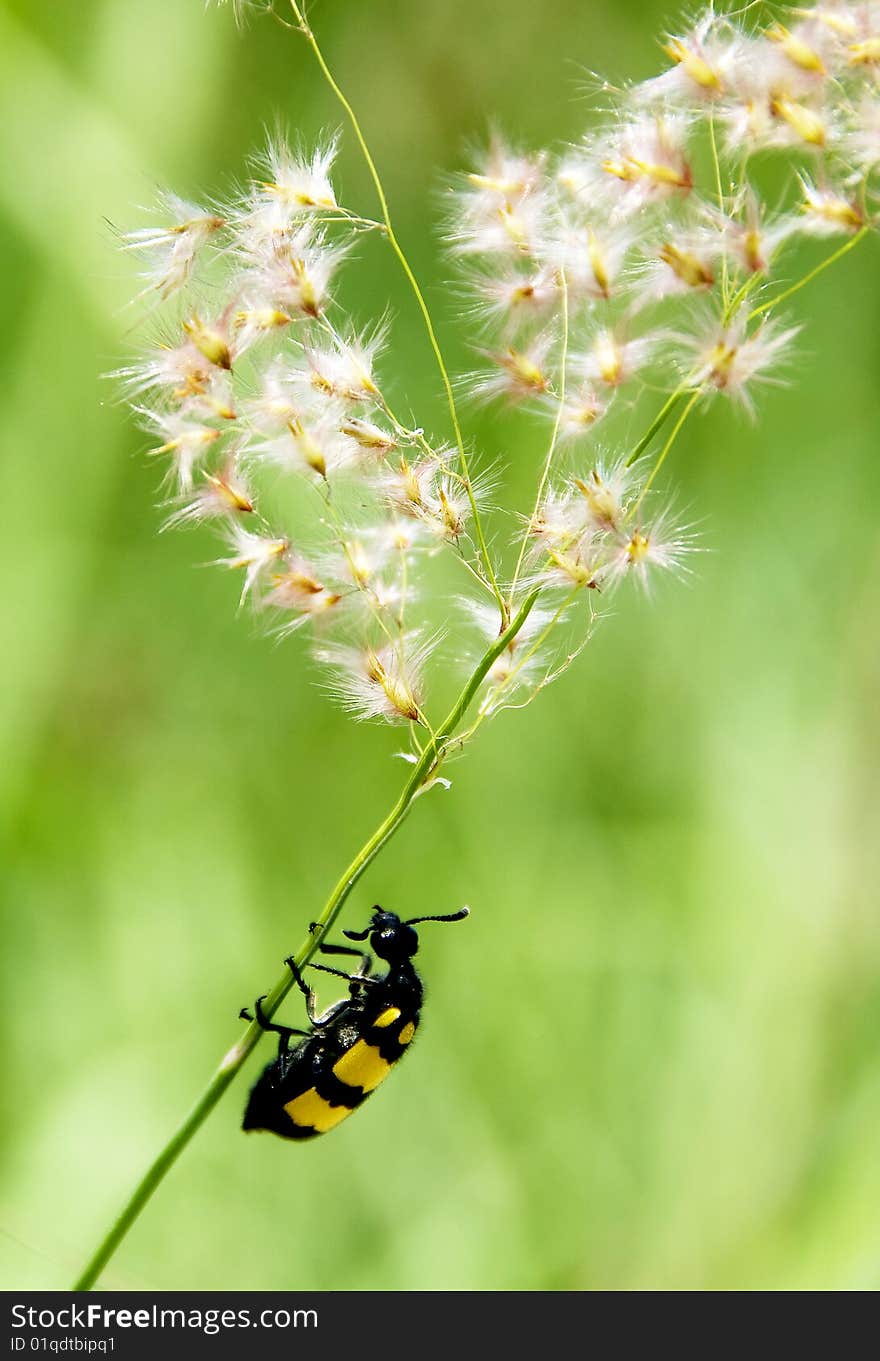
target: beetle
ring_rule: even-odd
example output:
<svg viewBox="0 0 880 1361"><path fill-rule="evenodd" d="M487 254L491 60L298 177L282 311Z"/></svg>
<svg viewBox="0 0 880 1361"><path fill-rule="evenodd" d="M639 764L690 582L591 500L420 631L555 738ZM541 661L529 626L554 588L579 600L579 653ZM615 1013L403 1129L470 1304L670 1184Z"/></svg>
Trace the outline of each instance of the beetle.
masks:
<svg viewBox="0 0 880 1361"><path fill-rule="evenodd" d="M243 1130L269 1130L286 1139L311 1139L336 1127L376 1089L407 1050L419 1024L424 985L411 960L420 947L416 926L425 922L456 922L469 915L466 907L453 914L404 919L376 905L365 930L342 932L350 941L367 941L373 953L388 966L384 974L371 973L372 955L348 946L322 943L319 948L323 954L358 956L361 965L354 975L319 963L310 967L348 980L349 995L318 1016L314 996L292 956L285 961L305 998L310 1030L299 1030L269 1021L263 1009L264 995L256 1000L253 1017L243 1008L241 1018L256 1021L264 1031L279 1035L278 1056L267 1065L250 1092L242 1126ZM293 1036L300 1041L291 1049Z"/></svg>

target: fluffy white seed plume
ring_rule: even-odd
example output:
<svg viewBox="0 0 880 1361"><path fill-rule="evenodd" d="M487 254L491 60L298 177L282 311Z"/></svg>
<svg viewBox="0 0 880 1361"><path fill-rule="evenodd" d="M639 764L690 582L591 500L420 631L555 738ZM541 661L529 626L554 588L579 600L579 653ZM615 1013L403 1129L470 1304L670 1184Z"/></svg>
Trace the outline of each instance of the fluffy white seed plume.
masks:
<svg viewBox="0 0 880 1361"><path fill-rule="evenodd" d="M559 416L558 440L564 445L591 435L594 426L610 411L614 393L604 393L600 396L594 383L580 381L573 372L567 387L565 398L560 405L558 397L548 397L545 406L545 410Z"/></svg>
<svg viewBox="0 0 880 1361"><path fill-rule="evenodd" d="M682 34L668 34L660 47L671 64L666 71L634 87L633 96L637 102L676 106L689 110L700 109L721 97L735 81L737 68L742 63L742 41L736 30L710 8L702 14L691 29Z"/></svg>
<svg viewBox="0 0 880 1361"><path fill-rule="evenodd" d="M631 224L597 220L594 213L593 220L568 206L562 210L559 221L543 250L544 257L556 277L563 272L570 299L606 300L619 294L624 264L637 236Z"/></svg>
<svg viewBox="0 0 880 1361"><path fill-rule="evenodd" d="M159 224L124 233L122 237L124 249L136 252L145 258L146 266L142 275L145 282L141 297L151 292L156 292L162 301L177 293L189 282L199 253L205 244L225 225L223 217L169 193L160 196L159 213L162 219Z"/></svg>
<svg viewBox="0 0 880 1361"><path fill-rule="evenodd" d="M322 315L328 307L331 280L348 252L348 245L331 241L324 230L308 220L289 229L267 231L262 221L247 220L240 226L237 245L245 264L242 281L265 308L289 315L314 319Z"/></svg>
<svg viewBox="0 0 880 1361"><path fill-rule="evenodd" d="M196 487L192 495L181 498L181 503L167 520L162 528L171 528L187 524L196 524L237 515L252 515L255 509L253 496L234 458L229 458L224 466L213 473L205 473L201 484Z"/></svg>
<svg viewBox="0 0 880 1361"><path fill-rule="evenodd" d="M345 419L344 408L338 403L309 401L305 399L292 401L289 414L277 433L247 446L249 456L287 471L315 475L324 480L357 462L357 446L343 431Z"/></svg>
<svg viewBox="0 0 880 1361"><path fill-rule="evenodd" d="M383 426L353 415L347 415L343 420L340 428L342 433L354 442L364 455L382 458L397 449L399 445L398 438Z"/></svg>
<svg viewBox="0 0 880 1361"><path fill-rule="evenodd" d="M383 469L376 480L376 484L385 502L395 515L416 520L423 528L427 541L445 541L456 544L465 532L470 512L470 500L460 476L451 471L451 461L454 457L454 450L441 449L414 459L402 456ZM480 504L487 489L486 479L471 486L476 503ZM392 529L392 539L401 527L397 526Z"/></svg>
<svg viewBox="0 0 880 1361"><path fill-rule="evenodd" d="M649 591L655 572L669 572L680 575L687 572L687 559L695 550L693 538L687 529L676 524L670 509L665 507L654 515L622 526L603 546L606 556L599 572L599 581L610 588L626 579L634 579L643 590Z"/></svg>
<svg viewBox="0 0 880 1361"><path fill-rule="evenodd" d="M474 398L487 401L502 398L515 402L524 402L543 397L552 387L552 374L549 359L557 339L549 330L536 335L520 346L509 345L499 349L486 352L486 357L494 366L491 371L473 374L467 382Z"/></svg>
<svg viewBox="0 0 880 1361"><path fill-rule="evenodd" d="M708 232L716 234L733 270L749 275L767 274L771 272L777 255L797 229L797 219L793 213L768 213L752 186L743 186L724 212L713 205L704 205L703 212Z"/></svg>
<svg viewBox="0 0 880 1361"><path fill-rule="evenodd" d="M212 447L221 437L221 431L196 419L184 411L166 411L136 408L144 424L159 438L160 443L149 450L152 455L167 455L171 458L172 477L181 492L187 492L192 489L195 467L206 459Z"/></svg>
<svg viewBox="0 0 880 1361"><path fill-rule="evenodd" d="M515 697L526 704L578 653L603 596L630 580L644 587L658 571L685 572L693 538L657 500L656 476L689 414L718 393L754 412L757 388L777 378L799 330L777 320L777 307L810 273L792 279L790 245L802 238L840 238L829 259L851 248L876 222L880 140L880 5L877 0L830 0L758 22L750 10L721 16L711 5L663 38L661 73L627 89L604 87L605 107L575 144L552 151L515 145L496 132L447 196L447 237L472 300L459 319L471 325L479 370L464 381L473 395L524 408L528 431L517 452L535 483L514 540L483 523L485 483L469 466L468 445L450 448L397 411L401 360L386 320L355 324L338 303L337 274L363 268L351 246L379 225L346 205L334 177L336 138L306 148L276 135L263 150L251 181L230 205L164 195L150 224L125 235L121 245L141 270L138 295L152 311L170 302L158 342L117 374L173 487L166 524L219 532L226 546L217 561L242 575L241 595L277 635L313 630L334 692L355 715L424 725L424 672L435 649L435 558L445 553L476 595L464 605L486 647L532 587L545 596L487 674L476 725ZM780 171L772 203L759 190L768 152ZM230 0L239 19L246 3Z"/></svg>
<svg viewBox="0 0 880 1361"><path fill-rule="evenodd" d="M334 138L324 145L316 148L310 155L304 152L294 153L282 139L270 140L264 158L266 178L260 187L261 196L270 206L278 208L287 222L305 213L321 210L332 210L338 207L335 193L330 178L330 172L337 153L338 139Z"/></svg>
<svg viewBox="0 0 880 1361"><path fill-rule="evenodd" d="M505 336L515 336L524 329L541 323L558 304L559 298L558 272L555 268L537 265L530 261L527 266L519 268L504 261L499 272L482 271L473 273L469 281L470 289L476 294L478 300L472 309L472 316L481 326L490 329L497 326Z"/></svg>
<svg viewBox="0 0 880 1361"><path fill-rule="evenodd" d="M508 260L536 254L544 233L548 204L543 169L543 155L527 156L510 149L500 138L495 137L483 158L454 197L455 210L451 218L450 240L454 250L461 255L497 256Z"/></svg>
<svg viewBox="0 0 880 1361"><path fill-rule="evenodd" d="M783 362L801 328L797 326L785 327L775 321L766 322L749 334L747 315L741 313L728 323L712 318L697 333L682 342L680 364L687 381L695 386L723 393L741 404L752 415L756 414L752 389L755 384L781 382L775 372Z"/></svg>
<svg viewBox="0 0 880 1361"><path fill-rule="evenodd" d="M124 389L131 398L138 399L148 395L155 400L181 411L230 422L237 417L229 372L211 364L190 340L176 345L162 345L144 355L140 361L117 371L110 376L121 379Z"/></svg>
<svg viewBox="0 0 880 1361"><path fill-rule="evenodd" d="M226 566L234 570L243 570L245 574L240 600L242 604L251 595L261 578L275 568L291 547L287 538L272 538L266 535L254 532L235 522L228 526L226 536L231 552L229 556L217 560L218 564Z"/></svg>
<svg viewBox="0 0 880 1361"><path fill-rule="evenodd" d="M619 329L603 328L595 334L587 351L572 356L571 368L588 382L599 384L611 389L620 388L636 376L651 362L659 342L659 337L648 335L630 338Z"/></svg>
<svg viewBox="0 0 880 1361"><path fill-rule="evenodd" d="M628 512L641 478L641 468L637 465L628 466L624 457L608 463L600 459L584 476L574 476L573 485L583 501L577 504L584 517L583 526L585 531L620 533L625 525Z"/></svg>
<svg viewBox="0 0 880 1361"><path fill-rule="evenodd" d="M288 635L310 620L314 620L336 610L343 597L325 583L311 563L288 547L280 561L278 569L272 572L269 586L260 603L262 608L280 612L287 618L278 631L280 636Z"/></svg>
<svg viewBox="0 0 880 1361"><path fill-rule="evenodd" d="M820 187L805 176L801 176L803 199L801 206L803 217L800 229L809 234L824 237L843 233L855 233L865 225L865 210L854 196L830 187Z"/></svg>
<svg viewBox="0 0 880 1361"><path fill-rule="evenodd" d="M875 89L864 92L849 115L847 128L841 140L842 154L858 168L853 182L869 175L880 167L880 102Z"/></svg>
<svg viewBox="0 0 880 1361"><path fill-rule="evenodd" d="M325 645L316 650L316 658L331 670L327 685L353 715L362 719L380 718L390 722L422 723L423 689L423 673L426 662L437 644L437 638L410 632L393 641L356 647L340 644Z"/></svg>
<svg viewBox="0 0 880 1361"><path fill-rule="evenodd" d="M335 398L347 403L374 403L380 394L374 379L374 370L377 358L385 341L383 329L370 336L350 337L332 335L325 344L305 344L304 355L303 382L313 390L329 398Z"/></svg>
<svg viewBox="0 0 880 1361"><path fill-rule="evenodd" d="M689 120L679 115L640 117L617 127L595 148L610 191L615 192L619 211L629 214L638 212L649 204L675 196L687 195L693 187L693 172L688 151Z"/></svg>
<svg viewBox="0 0 880 1361"><path fill-rule="evenodd" d="M694 295L711 290L716 280L718 266L723 253L723 243L718 235L700 231L682 232L669 228L651 250L644 266L638 292L638 305L659 302L669 297Z"/></svg>

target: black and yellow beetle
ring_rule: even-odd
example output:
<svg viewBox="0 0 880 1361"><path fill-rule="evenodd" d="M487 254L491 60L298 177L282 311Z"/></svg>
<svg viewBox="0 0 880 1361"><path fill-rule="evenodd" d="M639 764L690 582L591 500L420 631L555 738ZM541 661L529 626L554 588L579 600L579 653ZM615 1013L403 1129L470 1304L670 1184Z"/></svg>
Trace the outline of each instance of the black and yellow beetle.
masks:
<svg viewBox="0 0 880 1361"><path fill-rule="evenodd" d="M371 956L348 946L322 944L321 953L359 956L360 972L351 975L321 964L309 966L348 980L351 994L320 1016L316 1014L314 998L293 958L286 960L305 999L311 1028L303 1032L267 1020L259 997L255 1005L255 1018L263 1030L279 1034L278 1056L268 1064L251 1091L242 1128L269 1130L287 1139L308 1139L331 1130L362 1104L391 1071L411 1042L418 1026L423 994L422 982L411 960L420 946L415 926L427 921L454 922L468 916L468 908L447 916L431 916L405 920L376 906L367 929L342 933L351 940L368 941L374 954L389 965L383 976L370 973ZM291 1036L303 1037L294 1048L290 1047ZM253 1019L245 1009L242 1018Z"/></svg>

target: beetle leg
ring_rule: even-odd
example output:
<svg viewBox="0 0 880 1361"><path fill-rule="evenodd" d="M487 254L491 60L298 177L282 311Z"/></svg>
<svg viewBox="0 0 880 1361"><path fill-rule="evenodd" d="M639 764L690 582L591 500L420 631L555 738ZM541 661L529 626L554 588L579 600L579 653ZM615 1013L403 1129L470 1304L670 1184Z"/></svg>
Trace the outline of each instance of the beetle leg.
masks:
<svg viewBox="0 0 880 1361"><path fill-rule="evenodd" d="M348 956L360 958L362 962L359 971L362 976L368 973L372 965L372 958L369 954L350 946L333 943L328 943L322 940L318 946L319 952L326 955ZM314 934L319 928L317 922L311 922L309 928L310 932Z"/></svg>
<svg viewBox="0 0 880 1361"><path fill-rule="evenodd" d="M289 957L284 961L290 969L297 986L305 998L308 1017L313 1027L319 1029L327 1025L339 1009L339 1004L335 1004L326 1013L318 1014L315 994L304 981L300 970L293 957Z"/></svg>
<svg viewBox="0 0 880 1361"><path fill-rule="evenodd" d="M331 955L344 955L356 957L363 957L364 952L352 946L347 946L338 944L321 942L318 947L321 953Z"/></svg>
<svg viewBox="0 0 880 1361"><path fill-rule="evenodd" d="M351 983L360 985L369 984L379 981L368 977L360 972L356 974L348 974L341 970L320 964L313 964L309 966L317 971L321 971L346 980ZM369 956L364 956L363 959L371 962Z"/></svg>
<svg viewBox="0 0 880 1361"><path fill-rule="evenodd" d="M242 1008L239 1014L240 1018L252 1022L256 1019L257 1023L264 1032L270 1032L279 1034L279 1054L285 1054L288 1050L291 1036L305 1037L308 1033L304 1031L272 1022L265 1014L262 1003L266 995L264 994L256 1000L254 1007L255 1016L251 1015L247 1008Z"/></svg>

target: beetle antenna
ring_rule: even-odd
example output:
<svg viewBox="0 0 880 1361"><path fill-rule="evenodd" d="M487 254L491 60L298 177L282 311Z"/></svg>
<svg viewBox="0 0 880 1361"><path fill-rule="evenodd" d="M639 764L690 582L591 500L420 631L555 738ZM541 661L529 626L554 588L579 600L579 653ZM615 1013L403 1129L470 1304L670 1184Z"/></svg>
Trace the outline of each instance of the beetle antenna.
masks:
<svg viewBox="0 0 880 1361"><path fill-rule="evenodd" d="M427 916L407 920L404 924L410 926L426 922L454 922L462 920L468 916L470 909L465 906L454 914Z"/></svg>
<svg viewBox="0 0 880 1361"><path fill-rule="evenodd" d="M351 940L360 941L366 940L370 933L372 928L369 927L361 931L343 930L342 934Z"/></svg>

